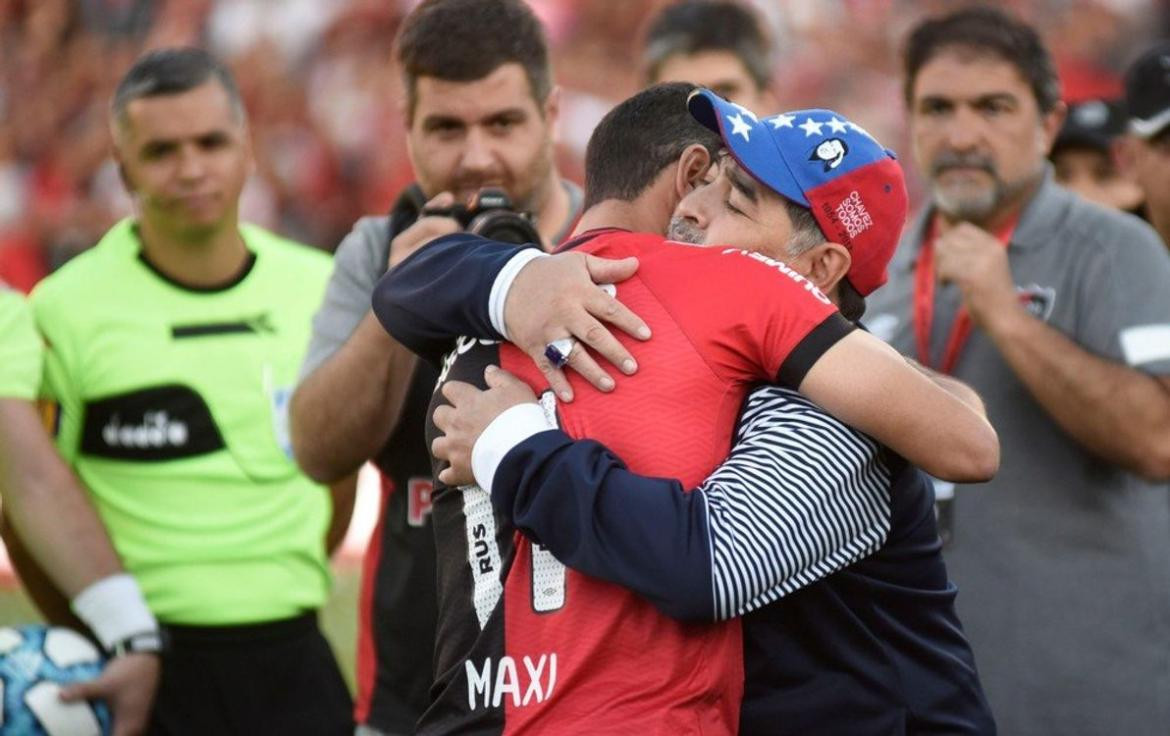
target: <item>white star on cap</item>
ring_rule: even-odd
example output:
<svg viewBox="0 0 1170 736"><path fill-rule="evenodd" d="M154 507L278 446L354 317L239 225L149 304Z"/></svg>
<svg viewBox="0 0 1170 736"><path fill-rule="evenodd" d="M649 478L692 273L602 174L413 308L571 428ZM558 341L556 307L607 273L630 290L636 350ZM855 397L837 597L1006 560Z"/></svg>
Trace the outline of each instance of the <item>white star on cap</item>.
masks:
<svg viewBox="0 0 1170 736"><path fill-rule="evenodd" d="M758 119L755 113L743 106L733 102L734 103L730 103L743 114L750 118L753 123L758 123Z"/></svg>
<svg viewBox="0 0 1170 736"><path fill-rule="evenodd" d="M826 123L834 133L844 133L846 130L846 124L842 121L834 117Z"/></svg>
<svg viewBox="0 0 1170 736"><path fill-rule="evenodd" d="M732 135L742 135L746 143L750 141L749 135L751 129L740 114L732 116L727 116L727 120L733 125Z"/></svg>
<svg viewBox="0 0 1170 736"><path fill-rule="evenodd" d="M809 116L805 122L798 126L796 126L805 131L805 136L809 137L815 134L818 135L823 135L821 128L825 124L823 123L814 122Z"/></svg>
<svg viewBox="0 0 1170 736"><path fill-rule="evenodd" d="M768 119L768 122L777 130L781 128L793 128L795 117L788 114L781 114Z"/></svg>
<svg viewBox="0 0 1170 736"><path fill-rule="evenodd" d="M873 137L868 131L852 122L845 123L850 128L857 132L862 134L872 139Z"/></svg>

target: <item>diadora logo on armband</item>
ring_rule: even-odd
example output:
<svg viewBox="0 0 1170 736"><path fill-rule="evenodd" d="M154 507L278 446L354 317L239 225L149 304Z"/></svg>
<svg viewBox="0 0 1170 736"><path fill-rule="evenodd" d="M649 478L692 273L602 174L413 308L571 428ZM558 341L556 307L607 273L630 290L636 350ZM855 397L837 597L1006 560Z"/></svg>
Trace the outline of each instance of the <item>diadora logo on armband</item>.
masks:
<svg viewBox="0 0 1170 736"><path fill-rule="evenodd" d="M169 385L145 389L86 402L80 449L84 454L115 459L138 461L162 461L196 456L224 449L225 445L208 407L200 395L187 386Z"/></svg>
<svg viewBox="0 0 1170 736"><path fill-rule="evenodd" d="M798 283L809 293L824 304L831 304L830 300L815 285L802 275L792 269L786 264L759 253L731 248L723 250L722 254L736 254L752 258L779 271Z"/></svg>
<svg viewBox="0 0 1170 736"><path fill-rule="evenodd" d="M467 682L468 708L473 711L479 708L499 708L506 697L510 699L512 707L521 707L544 703L552 697L557 680L557 653L543 653L536 657L527 656L517 659L510 656L503 656L497 661L485 658L480 666L470 660L464 660Z"/></svg>

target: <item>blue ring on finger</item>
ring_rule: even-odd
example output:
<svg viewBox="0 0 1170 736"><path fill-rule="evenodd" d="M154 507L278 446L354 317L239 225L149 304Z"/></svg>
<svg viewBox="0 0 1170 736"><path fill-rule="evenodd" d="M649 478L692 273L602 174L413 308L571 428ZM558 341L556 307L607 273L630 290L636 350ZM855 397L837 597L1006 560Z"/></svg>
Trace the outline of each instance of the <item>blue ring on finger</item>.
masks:
<svg viewBox="0 0 1170 736"><path fill-rule="evenodd" d="M575 340L570 337L565 337L551 342L547 344L544 353L545 357L549 360L551 364L557 368L563 368L569 361L570 356L575 344Z"/></svg>

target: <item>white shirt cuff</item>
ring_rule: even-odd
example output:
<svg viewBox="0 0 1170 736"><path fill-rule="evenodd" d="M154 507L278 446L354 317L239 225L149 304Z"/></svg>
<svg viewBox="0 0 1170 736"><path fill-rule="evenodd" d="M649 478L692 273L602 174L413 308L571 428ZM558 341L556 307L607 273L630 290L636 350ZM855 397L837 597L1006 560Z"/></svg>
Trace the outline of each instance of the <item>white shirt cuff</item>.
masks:
<svg viewBox="0 0 1170 736"><path fill-rule="evenodd" d="M513 282L524 266L537 258L548 256L538 248L524 248L511 258L500 271L493 284L489 297L489 316L493 327L503 336L505 340L509 339L505 324L504 311L507 297Z"/></svg>
<svg viewBox="0 0 1170 736"><path fill-rule="evenodd" d="M490 495L495 474L498 466L509 451L528 438L541 432L557 428L547 417L544 409L537 403L524 403L512 407L503 412L490 423L477 440L472 450L472 468L477 484Z"/></svg>

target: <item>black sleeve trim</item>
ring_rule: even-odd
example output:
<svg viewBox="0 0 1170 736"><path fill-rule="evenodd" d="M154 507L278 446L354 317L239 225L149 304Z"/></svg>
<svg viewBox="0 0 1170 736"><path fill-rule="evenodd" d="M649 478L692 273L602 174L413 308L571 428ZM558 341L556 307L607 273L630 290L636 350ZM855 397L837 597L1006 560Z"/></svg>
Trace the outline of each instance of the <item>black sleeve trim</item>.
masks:
<svg viewBox="0 0 1170 736"><path fill-rule="evenodd" d="M855 329L856 325L843 317L839 312L834 312L805 336L789 354L780 367L776 380L779 385L797 389L810 369L823 355L831 347Z"/></svg>

